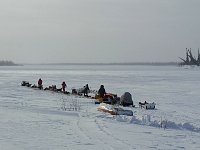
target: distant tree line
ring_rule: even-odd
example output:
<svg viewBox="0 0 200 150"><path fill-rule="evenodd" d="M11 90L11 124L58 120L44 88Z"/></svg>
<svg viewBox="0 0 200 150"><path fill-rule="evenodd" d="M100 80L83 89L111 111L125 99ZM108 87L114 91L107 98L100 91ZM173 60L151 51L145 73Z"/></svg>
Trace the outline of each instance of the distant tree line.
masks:
<svg viewBox="0 0 200 150"><path fill-rule="evenodd" d="M122 63L118 62L120 63L48 63L44 65L142 65L157 66L165 66L174 65L178 65L178 63L176 62L120 62Z"/></svg>
<svg viewBox="0 0 200 150"><path fill-rule="evenodd" d="M195 56L193 56L191 49L190 47L190 49L186 48L186 58L184 59L180 57L179 57L183 62L180 63L180 65L195 65L200 66L200 57L199 48L198 50L198 54L196 59Z"/></svg>
<svg viewBox="0 0 200 150"><path fill-rule="evenodd" d="M13 63L15 62L9 61L3 61L5 60L1 61L0 59L0 66L14 66L18 64Z"/></svg>

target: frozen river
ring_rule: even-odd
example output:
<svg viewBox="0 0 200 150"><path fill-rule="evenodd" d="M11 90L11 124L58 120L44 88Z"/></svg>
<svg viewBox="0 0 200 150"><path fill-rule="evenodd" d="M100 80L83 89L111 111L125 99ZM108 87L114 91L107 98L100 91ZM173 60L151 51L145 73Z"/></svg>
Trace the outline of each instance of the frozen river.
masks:
<svg viewBox="0 0 200 150"><path fill-rule="evenodd" d="M23 65L25 66L5 67L0 67L0 83L1 87L0 94L0 150L42 149L100 149L161 149L200 149L200 107L200 68L196 67L160 66L142 66L120 65ZM137 108L132 108L135 118L123 117L124 116L114 118L110 115L98 112L92 100L76 97L72 97L56 93L42 91L20 86L23 80L36 84L39 78L42 78L44 87L51 85L56 85L61 88L61 84L64 80L67 85L67 90L71 92L71 88L78 88L82 87L87 83L92 90L98 90L101 84L103 84L107 92L116 93L119 97L125 92L131 92L134 104L137 106L139 101L156 102L156 110L145 110ZM65 99L77 99L81 104L81 109L78 111L63 111L61 108ZM161 120L167 120L166 129L161 129L157 126ZM145 116L150 116L151 121L146 123Z"/></svg>

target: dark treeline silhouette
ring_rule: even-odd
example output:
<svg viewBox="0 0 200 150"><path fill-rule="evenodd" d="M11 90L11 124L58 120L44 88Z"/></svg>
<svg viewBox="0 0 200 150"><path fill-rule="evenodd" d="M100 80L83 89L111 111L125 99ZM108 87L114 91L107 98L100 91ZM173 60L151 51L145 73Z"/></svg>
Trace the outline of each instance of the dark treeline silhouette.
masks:
<svg viewBox="0 0 200 150"><path fill-rule="evenodd" d="M180 57L179 57L183 62L180 63L180 65L195 65L200 66L200 57L199 48L198 50L198 54L196 59L195 56L193 56L191 49L190 47L190 49L186 48L186 58L184 59Z"/></svg>
<svg viewBox="0 0 200 150"><path fill-rule="evenodd" d="M178 65L178 63L176 62L120 62L118 63L50 63L40 64L43 65L147 65L152 66L150 65L155 66L163 66L174 65Z"/></svg>
<svg viewBox="0 0 200 150"><path fill-rule="evenodd" d="M5 60L1 61L0 59L0 66L14 66L18 65L13 62L11 61L3 61Z"/></svg>

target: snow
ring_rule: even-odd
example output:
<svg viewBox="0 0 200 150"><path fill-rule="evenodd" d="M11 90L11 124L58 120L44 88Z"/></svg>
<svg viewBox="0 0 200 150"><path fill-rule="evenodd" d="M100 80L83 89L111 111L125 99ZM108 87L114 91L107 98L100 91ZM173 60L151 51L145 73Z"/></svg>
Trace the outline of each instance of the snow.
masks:
<svg viewBox="0 0 200 150"><path fill-rule="evenodd" d="M24 65L26 66L0 67L0 83L1 87L0 94L0 150L20 150L24 149L35 150L64 150L68 149L79 150L93 149L98 150L119 150L124 149L128 150L137 149L141 150L152 149L187 149L196 150L200 149L200 121L199 117L200 111L199 107L200 105L200 79L199 81L200 67L158 66L135 66L89 65L70 65L66 66L60 65ZM123 109L133 110L133 116L113 116L108 113L97 111L99 105L94 103L93 99L86 98L47 91L43 91L20 86L21 81L25 80L36 85L38 78L43 78L44 87L55 84L60 88L62 82L66 80L67 86L67 90L71 92L72 87L80 88L88 83L91 89L96 90L103 84L108 92L116 94L120 96L125 92L130 92L133 97L133 101L136 106L135 108L128 107ZM138 107L138 102L156 102L156 109L152 110L146 110Z"/></svg>

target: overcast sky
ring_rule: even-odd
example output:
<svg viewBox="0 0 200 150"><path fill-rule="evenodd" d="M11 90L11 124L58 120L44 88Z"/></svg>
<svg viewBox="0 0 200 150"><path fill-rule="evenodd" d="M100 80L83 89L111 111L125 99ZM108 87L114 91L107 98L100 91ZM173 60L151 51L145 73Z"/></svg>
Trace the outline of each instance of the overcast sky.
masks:
<svg viewBox="0 0 200 150"><path fill-rule="evenodd" d="M200 46L200 0L0 0L0 60L11 60L17 63L77 63L130 62L158 62L179 61L179 57L185 57L185 48L192 48L194 55L197 55L197 51Z"/></svg>

